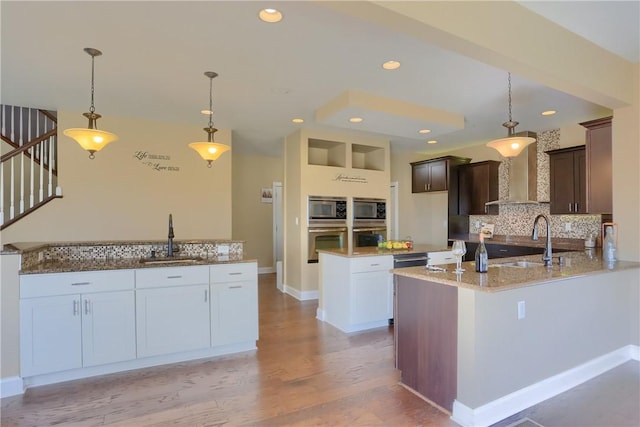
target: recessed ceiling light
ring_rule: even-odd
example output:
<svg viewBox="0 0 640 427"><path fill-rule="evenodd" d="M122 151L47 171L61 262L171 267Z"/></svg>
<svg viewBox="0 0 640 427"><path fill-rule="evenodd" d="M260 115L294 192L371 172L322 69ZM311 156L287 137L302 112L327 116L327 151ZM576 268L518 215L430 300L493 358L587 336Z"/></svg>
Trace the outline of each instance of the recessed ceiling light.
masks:
<svg viewBox="0 0 640 427"><path fill-rule="evenodd" d="M417 132L420 134L427 134L431 132L431 130L429 129L421 129Z"/></svg>
<svg viewBox="0 0 640 427"><path fill-rule="evenodd" d="M359 117L353 117L349 119L350 122L355 123L359 123L363 121L363 119Z"/></svg>
<svg viewBox="0 0 640 427"><path fill-rule="evenodd" d="M276 23L280 21L283 17L282 13L275 9L270 8L266 8L259 11L259 18L263 21L269 23Z"/></svg>
<svg viewBox="0 0 640 427"><path fill-rule="evenodd" d="M202 111L201 109L201 114L205 115L209 115L213 113L212 112L211 110L203 109Z"/></svg>
<svg viewBox="0 0 640 427"><path fill-rule="evenodd" d="M296 118L292 119L292 122L295 123L303 123L304 121L303 119L299 118Z"/></svg>
<svg viewBox="0 0 640 427"><path fill-rule="evenodd" d="M384 63L383 63L382 67L387 70L394 70L399 68L401 64L400 63L400 62L393 60L391 60Z"/></svg>
<svg viewBox="0 0 640 427"><path fill-rule="evenodd" d="M541 114L541 115L546 116L552 115L556 114L556 110L546 110L548 111L543 111Z"/></svg>
<svg viewBox="0 0 640 427"><path fill-rule="evenodd" d="M435 144L438 142L435 140L430 140L426 142L429 144Z"/></svg>

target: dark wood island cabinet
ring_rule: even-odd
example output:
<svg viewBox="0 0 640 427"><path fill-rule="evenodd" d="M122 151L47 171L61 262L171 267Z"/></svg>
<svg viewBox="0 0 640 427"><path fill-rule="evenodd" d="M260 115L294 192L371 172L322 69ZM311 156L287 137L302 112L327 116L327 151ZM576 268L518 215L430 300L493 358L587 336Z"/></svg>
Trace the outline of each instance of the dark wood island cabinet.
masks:
<svg viewBox="0 0 640 427"><path fill-rule="evenodd" d="M457 390L457 321L458 317L457 288L437 283L406 277L395 276L396 296L396 305L402 309L395 311L396 359L397 368L401 371L401 382L427 400L451 413Z"/></svg>

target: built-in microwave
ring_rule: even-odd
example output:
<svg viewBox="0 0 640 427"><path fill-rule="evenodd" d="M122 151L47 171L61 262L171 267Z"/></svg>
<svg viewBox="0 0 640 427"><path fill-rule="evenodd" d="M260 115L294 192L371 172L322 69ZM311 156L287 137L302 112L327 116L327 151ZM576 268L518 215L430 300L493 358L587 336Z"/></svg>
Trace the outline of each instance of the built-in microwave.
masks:
<svg viewBox="0 0 640 427"><path fill-rule="evenodd" d="M309 196L308 203L308 217L310 221L315 220L337 220L346 222L347 216L347 202L346 198L339 197Z"/></svg>
<svg viewBox="0 0 640 427"><path fill-rule="evenodd" d="M386 201L382 199L375 199L353 198L353 217L354 221L361 220L380 220L384 221L386 218Z"/></svg>

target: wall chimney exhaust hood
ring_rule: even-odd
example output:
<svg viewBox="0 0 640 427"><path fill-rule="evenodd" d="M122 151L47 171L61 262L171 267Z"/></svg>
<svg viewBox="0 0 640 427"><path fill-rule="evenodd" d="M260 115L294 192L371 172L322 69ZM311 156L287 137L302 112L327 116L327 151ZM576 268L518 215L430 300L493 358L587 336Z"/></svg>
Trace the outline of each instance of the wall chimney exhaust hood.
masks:
<svg viewBox="0 0 640 427"><path fill-rule="evenodd" d="M526 147L518 156L505 159L509 170L508 189L508 199L488 202L486 205L512 204L538 204L543 202L538 201L537 186L537 149L538 143L534 142ZM519 136L527 136L537 139L537 135L534 132L526 131L516 133Z"/></svg>

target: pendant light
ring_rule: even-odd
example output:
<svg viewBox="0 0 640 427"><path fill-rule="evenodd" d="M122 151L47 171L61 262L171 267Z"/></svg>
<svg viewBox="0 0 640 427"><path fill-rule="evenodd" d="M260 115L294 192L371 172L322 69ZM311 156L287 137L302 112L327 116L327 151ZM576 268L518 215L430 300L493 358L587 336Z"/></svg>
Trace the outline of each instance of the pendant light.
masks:
<svg viewBox="0 0 640 427"><path fill-rule="evenodd" d="M508 129L508 134L507 138L498 139L487 143L487 146L496 149L503 157L513 157L518 156L523 149L528 145L536 141L534 138L522 136L515 136L514 128L520 123L512 120L512 109L511 86L511 74L508 72L508 100L509 120L501 125Z"/></svg>
<svg viewBox="0 0 640 427"><path fill-rule="evenodd" d="M218 77L217 73L210 71L208 71L203 74L210 79L209 114L209 120L208 127L203 129L207 134L207 142L193 142L189 144L189 147L195 150L202 158L208 162L207 167L211 167L212 162L219 158L222 154L230 149L228 145L217 143L215 144L213 134L218 131L213 126L213 117L212 94L212 84L213 78Z"/></svg>
<svg viewBox="0 0 640 427"><path fill-rule="evenodd" d="M108 144L118 139L117 135L109 132L97 130L96 120L102 117L95 112L94 101L94 61L96 56L102 55L102 51L92 48L85 48L84 51L92 57L91 80L91 105L89 111L83 114L88 120L88 128L73 128L64 130L64 135L68 136L76 141L82 148L90 153L89 158L94 159L94 153L101 150Z"/></svg>

